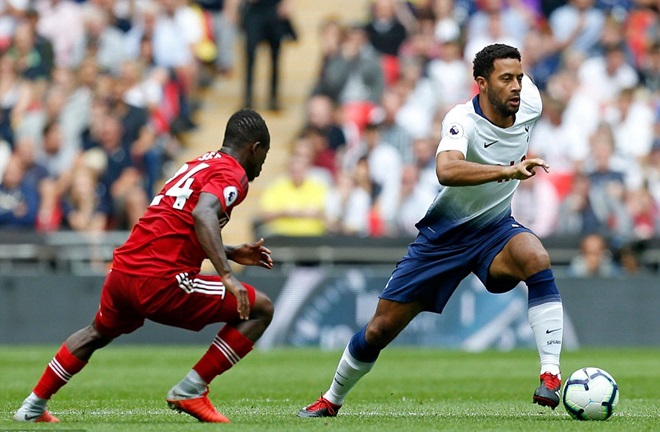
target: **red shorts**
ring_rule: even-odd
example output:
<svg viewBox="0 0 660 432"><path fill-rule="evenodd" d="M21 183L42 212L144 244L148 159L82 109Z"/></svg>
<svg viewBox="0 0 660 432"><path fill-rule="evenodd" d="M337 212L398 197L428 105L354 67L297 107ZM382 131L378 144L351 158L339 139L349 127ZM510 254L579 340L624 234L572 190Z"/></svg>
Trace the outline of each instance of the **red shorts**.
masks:
<svg viewBox="0 0 660 432"><path fill-rule="evenodd" d="M129 275L113 270L108 275L103 287L99 309L95 318L95 324L101 335L114 337L131 332L144 325L145 319L171 326L197 331L209 324L219 322L232 322L240 319L237 309L236 297L226 292L219 276L203 275L192 273L182 273L173 278L163 278ZM247 290L250 306L254 305L256 293L252 286L244 284Z"/></svg>

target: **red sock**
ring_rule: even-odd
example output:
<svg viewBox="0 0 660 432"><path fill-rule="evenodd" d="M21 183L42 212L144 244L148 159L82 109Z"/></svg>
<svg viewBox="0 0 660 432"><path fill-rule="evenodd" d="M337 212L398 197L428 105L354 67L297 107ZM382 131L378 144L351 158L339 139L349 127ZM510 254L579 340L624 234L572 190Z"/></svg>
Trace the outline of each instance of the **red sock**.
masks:
<svg viewBox="0 0 660 432"><path fill-rule="evenodd" d="M235 328L229 325L225 325L216 336L212 344L204 355L193 368L208 385L216 377L229 369L252 350L254 343L242 334Z"/></svg>
<svg viewBox="0 0 660 432"><path fill-rule="evenodd" d="M63 344L55 356L50 362L33 391L37 396L43 399L48 399L67 383L71 377L80 371L87 363L79 359L71 354L67 347Z"/></svg>

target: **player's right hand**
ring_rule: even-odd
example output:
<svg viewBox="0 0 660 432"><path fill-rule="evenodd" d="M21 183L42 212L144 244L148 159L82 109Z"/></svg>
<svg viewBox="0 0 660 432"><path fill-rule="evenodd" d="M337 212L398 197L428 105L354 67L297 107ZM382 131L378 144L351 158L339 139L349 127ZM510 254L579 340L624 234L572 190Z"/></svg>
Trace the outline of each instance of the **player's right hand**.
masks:
<svg viewBox="0 0 660 432"><path fill-rule="evenodd" d="M250 311L250 304L247 290L243 284L232 274L227 277L223 277L222 281L227 291L236 298L237 304L237 311L239 314L240 319L245 320L249 319Z"/></svg>

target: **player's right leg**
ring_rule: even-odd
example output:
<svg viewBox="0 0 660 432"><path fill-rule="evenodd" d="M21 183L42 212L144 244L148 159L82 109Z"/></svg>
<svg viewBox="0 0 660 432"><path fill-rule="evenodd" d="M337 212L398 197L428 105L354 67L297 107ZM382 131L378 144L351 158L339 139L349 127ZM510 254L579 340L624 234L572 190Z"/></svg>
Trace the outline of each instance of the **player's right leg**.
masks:
<svg viewBox="0 0 660 432"><path fill-rule="evenodd" d="M336 416L339 409L342 405L346 396L358 381L372 369L381 350L385 348L407 325L417 314L423 310L422 304L418 302L408 303L401 303L380 298L377 309L373 317L367 325L353 336L344 351L340 360L330 387L319 399L299 411L298 416L303 418Z"/></svg>
<svg viewBox="0 0 660 432"><path fill-rule="evenodd" d="M182 380L170 389L166 398L169 407L180 412L184 412L203 422L226 423L231 420L215 409L208 397L208 386L215 377L227 371L251 351L255 343L270 324L273 314L272 302L266 295L246 284L251 307L249 320L239 320L236 299L232 296L217 298L221 305L215 312L203 310L202 305L197 309L200 313L187 324L191 328L221 321L226 322L216 336L207 351ZM205 276L197 275L195 283L202 283L209 290L210 284L220 284L220 279L216 276ZM181 306L184 308L193 307L198 300L190 294ZM211 300L207 297L198 299L208 305Z"/></svg>
<svg viewBox="0 0 660 432"><path fill-rule="evenodd" d="M105 346L112 341L113 337L105 337L98 332L94 323L69 336L49 363L40 379L30 395L24 400L21 406L14 415L14 420L22 422L59 422L59 419L50 414L47 410L47 404L51 397L75 375L83 369L91 356L96 350Z"/></svg>

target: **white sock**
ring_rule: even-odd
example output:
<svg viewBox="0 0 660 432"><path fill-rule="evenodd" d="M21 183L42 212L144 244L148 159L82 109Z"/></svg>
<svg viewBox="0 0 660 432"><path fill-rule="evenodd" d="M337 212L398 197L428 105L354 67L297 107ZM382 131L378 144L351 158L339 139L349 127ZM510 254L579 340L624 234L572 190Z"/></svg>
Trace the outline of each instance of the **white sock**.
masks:
<svg viewBox="0 0 660 432"><path fill-rule="evenodd" d="M175 396L189 398L201 396L206 390L208 385L193 368L191 371L176 385L170 391L170 396Z"/></svg>
<svg viewBox="0 0 660 432"><path fill-rule="evenodd" d="M528 316L529 322L534 334L540 358L540 373L549 372L556 375L560 375L560 356L562 344L563 328L563 308L561 302L549 302L528 308Z"/></svg>
<svg viewBox="0 0 660 432"><path fill-rule="evenodd" d="M371 370L375 363L367 363L356 360L350 353L347 345L343 353L339 363L331 385L328 391L324 394L324 398L336 405L342 405L346 396L356 383L366 374Z"/></svg>
<svg viewBox="0 0 660 432"><path fill-rule="evenodd" d="M43 399L39 397L33 392L24 400L23 404L29 404L29 408L32 410L43 411L47 408L46 407L48 401L47 399Z"/></svg>

